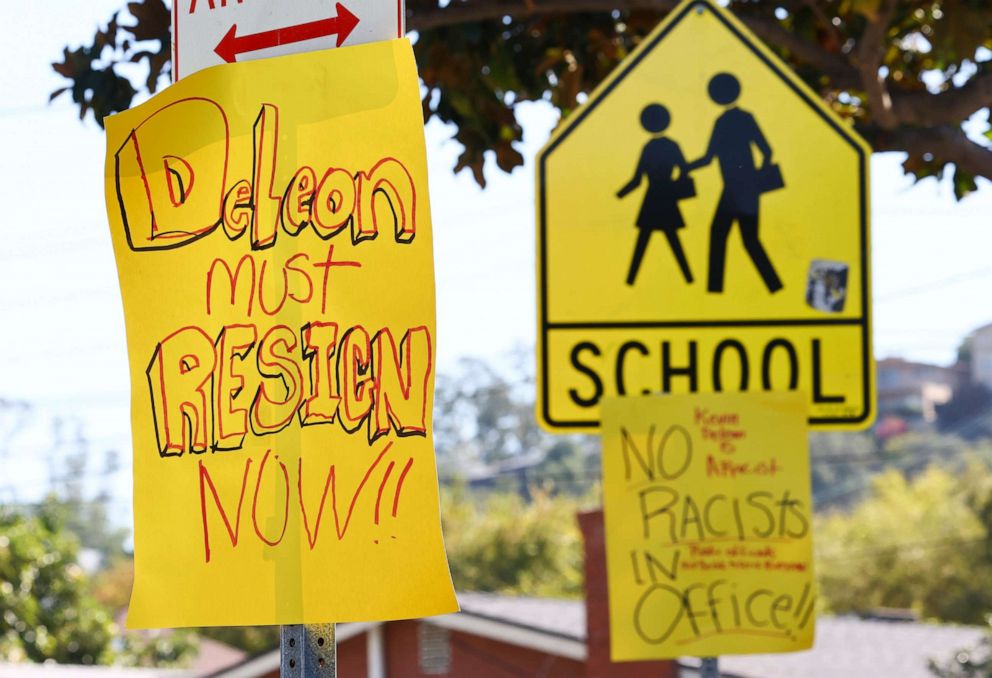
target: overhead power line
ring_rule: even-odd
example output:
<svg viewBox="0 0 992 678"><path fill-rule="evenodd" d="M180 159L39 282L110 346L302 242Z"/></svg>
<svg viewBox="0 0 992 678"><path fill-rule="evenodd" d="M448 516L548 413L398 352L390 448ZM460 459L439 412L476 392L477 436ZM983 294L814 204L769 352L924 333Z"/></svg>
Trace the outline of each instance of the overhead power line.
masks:
<svg viewBox="0 0 992 678"><path fill-rule="evenodd" d="M956 274L952 276L922 285L901 290L888 294L880 296L875 299L875 303L883 303L937 290L952 286L960 283L992 275L992 267L983 267L983 268L963 273Z"/></svg>

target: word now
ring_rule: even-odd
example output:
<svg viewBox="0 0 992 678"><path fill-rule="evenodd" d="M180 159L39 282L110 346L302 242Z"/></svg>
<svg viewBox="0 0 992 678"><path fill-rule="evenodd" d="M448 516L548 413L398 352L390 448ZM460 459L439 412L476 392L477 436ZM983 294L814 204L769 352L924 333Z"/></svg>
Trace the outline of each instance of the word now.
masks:
<svg viewBox="0 0 992 678"><path fill-rule="evenodd" d="M251 473L254 458L247 458L236 506L232 498L228 497L226 509L207 467L201 459L199 466L199 493L203 530L205 563L211 560L211 544L208 514L208 490L212 498L214 507L228 534L232 547L238 547L241 534L241 520L250 477L254 474L255 484L250 511L252 525L257 538L266 545L273 547L280 545L285 537L289 520L291 500L290 470L275 454L277 485L283 484L283 500L277 510L281 518L277 532L264 533L258 514L258 500L265 476L265 470L272 453L270 449L265 453L255 473ZM319 503L308 511L304 498L304 481L303 458L298 460L296 472L297 497L301 519L311 552L316 547L329 491L335 535L338 541L343 540L347 533L358 502L374 473L394 445L390 441L374 459L351 494L346 511L339 508L338 474L336 465L332 464L328 466ZM373 520L379 526L384 492L397 465L397 461L390 461L379 483L374 506ZM414 458L409 458L397 476L391 504L391 517L397 517L403 485L414 463Z"/></svg>
<svg viewBox="0 0 992 678"><path fill-rule="evenodd" d="M401 436L426 436L428 391L433 365L432 338L427 326L410 328L397 344L391 329L385 327L372 335L360 324L341 332L337 322L314 322L303 326L298 334L285 325L277 325L261 333L254 324L226 325L214 339L195 326L180 328L157 345L147 371L159 452L162 457L242 448L249 429L257 436L271 435L285 429L296 418L301 426L339 423L346 432L357 433L367 422L369 445L393 429ZM253 363L254 372L245 372L245 365Z"/></svg>
<svg viewBox="0 0 992 678"><path fill-rule="evenodd" d="M250 180L242 179L229 186L230 127L224 109L211 99L197 97L179 100L156 111L136 127L115 155L115 173L118 201L129 246L134 251L172 249L192 243L221 227L232 242L248 233L253 251L274 246L280 230L293 238L309 227L322 239L331 239L349 227L353 244L375 239L384 220L390 224L396 243L410 244L416 236L416 191L412 175L397 158L383 158L366 171L353 172L332 166L319 173L310 165L297 168L290 182L278 185L279 107L264 103L253 127L253 157ZM177 138L176 129L196 130ZM138 184L131 190L124 190L127 183Z"/></svg>

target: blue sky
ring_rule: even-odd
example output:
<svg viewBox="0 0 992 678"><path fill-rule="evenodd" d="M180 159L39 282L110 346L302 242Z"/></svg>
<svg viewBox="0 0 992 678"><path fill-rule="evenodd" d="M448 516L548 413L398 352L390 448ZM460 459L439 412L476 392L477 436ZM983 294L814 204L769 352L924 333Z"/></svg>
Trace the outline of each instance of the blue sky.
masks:
<svg viewBox="0 0 992 678"><path fill-rule="evenodd" d="M0 183L2 247L0 251L0 398L26 401L36 405L35 430L22 435L17 459L0 459L3 469L16 469L26 496L32 486L43 487L45 472L35 454L47 449L51 435L43 424L58 412L80 417L96 448L129 451L128 390L123 318L102 195L103 134L91 121L81 125L67 98L47 106L48 94L62 83L49 64L61 58L61 46L89 40L96 24L105 21L122 0L47 0L30 4L0 0L4 16L18 18L7 26L0 50L5 68L0 73ZM439 364L444 371L466 354L498 359L515 346L533 346L535 333L533 159L557 119L548 105L536 104L522 108L525 136L521 149L529 163L508 176L491 170L489 188L480 192L467 172L454 177L450 171L460 150L449 129L434 123L427 127L436 251ZM872 165L876 354L949 364L962 337L972 328L992 321L992 217L992 184L983 181L979 192L956 204L949 183L930 180L915 185L901 173L898 154L875 155ZM121 488L129 488L129 474L121 472Z"/></svg>

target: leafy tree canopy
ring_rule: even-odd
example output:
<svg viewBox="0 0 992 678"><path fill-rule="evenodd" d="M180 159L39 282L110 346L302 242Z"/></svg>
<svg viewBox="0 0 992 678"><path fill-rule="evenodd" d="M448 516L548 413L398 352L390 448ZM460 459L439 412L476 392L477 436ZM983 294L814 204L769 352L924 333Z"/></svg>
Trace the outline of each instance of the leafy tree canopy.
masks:
<svg viewBox="0 0 992 678"><path fill-rule="evenodd" d="M992 475L985 464L974 461L960 477L933 467L911 481L893 469L875 478L872 495L849 512L832 514L819 518L816 526L817 568L822 598L832 613L862 612L878 608L912 608L923 617L965 623L981 623L992 610L992 491Z"/></svg>
<svg viewBox="0 0 992 678"><path fill-rule="evenodd" d="M41 662L48 660L70 664L93 664L106 662L111 653L112 621L109 615L89 593L83 569L77 564L78 542L65 529L58 511L42 510L35 516L0 510L0 661L22 661Z"/></svg>
<svg viewBox="0 0 992 678"><path fill-rule="evenodd" d="M583 546L576 518L581 502L565 495L553 496L548 492L533 489L531 493L532 499L529 503L516 494L492 494L482 499L470 497L462 487L442 490L442 519L447 553L455 586L459 590L556 597L579 597L583 590Z"/></svg>
<svg viewBox="0 0 992 678"><path fill-rule="evenodd" d="M781 56L840 115L851 120L876 150L906 152L905 170L916 177L942 176L952 163L955 193L959 198L976 189L976 177L992 178L992 150L964 134L961 123L987 110L992 100L992 2L981 0L730 0L728 7ZM407 0L408 28L417 33L415 48L425 89L424 114L455 126L455 137L464 147L454 171L469 169L482 186L487 160L508 173L524 161L516 146L523 133L517 117L518 103L547 100L567 116L678 2L666 0ZM164 0L131 1L95 32L92 44L65 49L62 61L52 65L69 83L52 96L69 93L83 118L90 112L99 124L104 116L127 109L138 94L129 76L135 63L144 71L143 89L152 92L169 77L170 10ZM992 139L986 112L985 135Z"/></svg>
<svg viewBox="0 0 992 678"><path fill-rule="evenodd" d="M90 578L78 562L80 540L68 518L79 505L72 502L62 502L52 494L35 511L0 509L0 662L43 662L51 660L61 664L111 664L140 667L184 666L196 654L198 643L194 633L185 629L166 632L128 632L120 635L113 616L125 608L133 577L133 561L120 555ZM98 526L83 535L94 536L100 531Z"/></svg>

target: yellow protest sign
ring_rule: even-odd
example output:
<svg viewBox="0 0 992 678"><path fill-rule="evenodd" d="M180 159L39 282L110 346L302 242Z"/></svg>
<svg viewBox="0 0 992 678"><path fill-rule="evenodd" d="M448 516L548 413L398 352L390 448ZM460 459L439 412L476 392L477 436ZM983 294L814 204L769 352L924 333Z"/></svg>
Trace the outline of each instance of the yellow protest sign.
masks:
<svg viewBox="0 0 992 678"><path fill-rule="evenodd" d="M866 428L874 417L874 371L871 345L868 168L870 150L849 124L843 121L770 50L716 0L684 0L555 133L538 158L537 266L538 270L538 420L558 433L599 429L601 399L612 395L741 391L799 390L807 395L809 424L816 428Z"/></svg>
<svg viewBox="0 0 992 678"><path fill-rule="evenodd" d="M604 503L612 657L616 661L802 650L813 646L815 593L812 558L812 510L804 397L794 393L763 394L713 394L605 399L603 406Z"/></svg>
<svg viewBox="0 0 992 678"><path fill-rule="evenodd" d="M416 67L408 40L395 41L212 68L184 79L140 106L107 120L106 198L125 311L132 390L136 579L127 623L132 627L313 623L406 618L452 612L457 609L443 548L431 427L436 343L432 237L420 95Z"/></svg>

